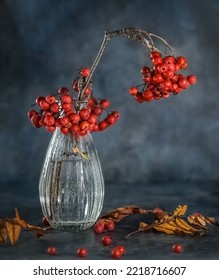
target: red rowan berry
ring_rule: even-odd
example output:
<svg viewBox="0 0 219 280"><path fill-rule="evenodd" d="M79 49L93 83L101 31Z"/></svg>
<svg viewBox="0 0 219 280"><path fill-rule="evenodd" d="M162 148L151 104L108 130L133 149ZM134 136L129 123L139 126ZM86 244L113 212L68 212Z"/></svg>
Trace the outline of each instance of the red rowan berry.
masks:
<svg viewBox="0 0 219 280"><path fill-rule="evenodd" d="M49 247L47 251L49 255L56 255L57 251L55 247Z"/></svg>
<svg viewBox="0 0 219 280"><path fill-rule="evenodd" d="M79 248L77 251L77 255L80 257L86 257L88 253L86 248Z"/></svg>

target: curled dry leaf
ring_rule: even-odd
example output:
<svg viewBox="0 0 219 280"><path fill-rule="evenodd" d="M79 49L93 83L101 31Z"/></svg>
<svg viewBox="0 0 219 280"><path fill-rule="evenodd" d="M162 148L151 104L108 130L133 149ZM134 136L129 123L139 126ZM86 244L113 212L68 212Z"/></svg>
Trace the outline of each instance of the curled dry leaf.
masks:
<svg viewBox="0 0 219 280"><path fill-rule="evenodd" d="M189 215L187 218L190 223L197 226L205 228L208 225L206 224L210 224L216 226L218 226L219 225L216 219L215 218L203 216L203 215L199 213L196 213L192 215Z"/></svg>
<svg viewBox="0 0 219 280"><path fill-rule="evenodd" d="M173 214L175 216L181 216L185 214L187 210L187 205L178 205Z"/></svg>
<svg viewBox="0 0 219 280"><path fill-rule="evenodd" d="M135 214L147 214L147 210L141 208L137 206L124 206L126 207L121 207L110 211L105 215L99 218L103 220L105 220L103 219L114 221L112 222L117 222L126 217L127 216Z"/></svg>
<svg viewBox="0 0 219 280"><path fill-rule="evenodd" d="M41 232L49 228L43 228L36 226L28 224L26 221L20 218L19 214L17 209L15 209L15 218L12 219L8 218L3 219L2 217L0 220L0 243L8 243L12 245L16 244L20 236L21 229L24 228L28 229L29 230L34 231L37 237L44 235L44 234Z"/></svg>
<svg viewBox="0 0 219 280"><path fill-rule="evenodd" d="M212 225L219 226L219 224L217 220L215 218L211 217L205 217L207 223Z"/></svg>
<svg viewBox="0 0 219 280"><path fill-rule="evenodd" d="M10 244L14 245L17 241L20 235L20 231L21 227L17 222L16 218L12 219L0 219L0 242L4 242L5 243L10 242Z"/></svg>

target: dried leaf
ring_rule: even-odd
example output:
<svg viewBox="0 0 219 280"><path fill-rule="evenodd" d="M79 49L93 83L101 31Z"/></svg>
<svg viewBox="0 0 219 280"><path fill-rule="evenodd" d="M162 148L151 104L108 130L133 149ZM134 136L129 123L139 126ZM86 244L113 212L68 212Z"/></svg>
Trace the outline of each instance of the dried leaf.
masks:
<svg viewBox="0 0 219 280"><path fill-rule="evenodd" d="M35 231L33 230L39 231L40 230L44 231L52 228L51 227L51 226L45 228L39 227L41 226L36 226L28 224L27 225L27 229L31 230Z"/></svg>
<svg viewBox="0 0 219 280"><path fill-rule="evenodd" d="M173 214L175 216L181 216L185 214L187 210L187 205L178 205L178 206L175 210Z"/></svg>
<svg viewBox="0 0 219 280"><path fill-rule="evenodd" d="M175 218L175 221L178 227L179 226L182 230L183 232L189 234L193 234L200 231L200 230L197 229L191 226L187 223L181 218Z"/></svg>
<svg viewBox="0 0 219 280"><path fill-rule="evenodd" d="M7 232L5 227L5 223L3 219L0 219L0 242L6 242L7 240Z"/></svg>
<svg viewBox="0 0 219 280"><path fill-rule="evenodd" d="M121 207L110 211L105 215L99 218L105 220L110 220L114 222L118 222L119 221L127 216L135 214L147 214L148 212L148 211L137 206L128 206L124 207Z"/></svg>
<svg viewBox="0 0 219 280"><path fill-rule="evenodd" d="M202 231L203 233L203 229L197 229L192 227L181 218L176 218L170 217L169 220L167 220L162 222L158 221L160 222L155 221L153 225L152 223L152 227L156 230L161 231L168 234L176 234L174 235L181 234L188 234L190 235L199 234L199 236Z"/></svg>
<svg viewBox="0 0 219 280"><path fill-rule="evenodd" d="M214 226L219 226L219 224L217 220L215 218L211 217L205 217L206 222L209 224L216 225Z"/></svg>
<svg viewBox="0 0 219 280"><path fill-rule="evenodd" d="M89 160L89 158L87 154L87 153L81 151L77 145L76 144L73 148L73 152L74 154L78 154L83 158L87 160Z"/></svg>
<svg viewBox="0 0 219 280"><path fill-rule="evenodd" d="M155 225L152 227L156 230L167 234L176 234L176 229L172 227L168 226L165 222L165 224Z"/></svg>
<svg viewBox="0 0 219 280"><path fill-rule="evenodd" d="M24 221L24 220L20 218L17 208L15 208L15 218L18 224L23 228L27 228L28 224L27 225L26 221Z"/></svg>
<svg viewBox="0 0 219 280"><path fill-rule="evenodd" d="M20 232L21 226L18 224L13 220L9 221L6 221L5 223L6 225L7 235L9 238L11 244L14 245L17 241L20 235Z"/></svg>
<svg viewBox="0 0 219 280"><path fill-rule="evenodd" d="M39 238L46 235L46 234L41 231L36 231L36 233L35 233L37 238Z"/></svg>
<svg viewBox="0 0 219 280"><path fill-rule="evenodd" d="M205 227L206 226L206 222L204 218L200 217L196 217L198 221L200 224L201 225Z"/></svg>
<svg viewBox="0 0 219 280"><path fill-rule="evenodd" d="M187 205L179 205L174 211L173 215L168 214L164 211L160 211L156 212L149 210L144 210L147 212L153 212L155 215L155 221L150 225L140 222L138 230L131 233L126 237L128 237L135 233L142 231L147 231L153 229L157 231L162 232L168 234L173 234L177 235L179 234L196 235L203 236L207 228L207 223L215 225L219 225L216 219L212 218L206 217L200 214L191 215L187 217L188 222L185 221L186 217L181 217L186 213ZM192 223L195 227L191 226Z"/></svg>
<svg viewBox="0 0 219 280"><path fill-rule="evenodd" d="M188 220L190 224L195 225L199 227L204 228L199 222L196 218L195 216L191 215L190 214L187 218L187 220Z"/></svg>
<svg viewBox="0 0 219 280"><path fill-rule="evenodd" d="M150 225L146 224L148 223L140 222L139 227L139 231L144 231L150 228Z"/></svg>
<svg viewBox="0 0 219 280"><path fill-rule="evenodd" d="M219 225L218 221L214 218L212 217L208 217L204 216L199 213L196 213L192 215L189 215L187 218L190 223L193 224L197 225L203 228L206 228L207 224L211 224L212 225L217 226Z"/></svg>
<svg viewBox="0 0 219 280"><path fill-rule="evenodd" d="M25 228L31 231L35 231L37 237L43 236L45 234L41 232L44 231L52 227L41 228L41 227L28 224L27 222L20 218L19 214L17 209L15 209L15 218L13 219L5 218L7 219L0 219L0 242L4 242L4 243L8 242L12 245L16 244L17 240L18 241L20 234L21 228Z"/></svg>
<svg viewBox="0 0 219 280"><path fill-rule="evenodd" d="M165 211L161 211L163 212L158 212L154 213L154 216L157 218L155 219L162 221L160 220L164 220L168 219L169 216L167 212Z"/></svg>

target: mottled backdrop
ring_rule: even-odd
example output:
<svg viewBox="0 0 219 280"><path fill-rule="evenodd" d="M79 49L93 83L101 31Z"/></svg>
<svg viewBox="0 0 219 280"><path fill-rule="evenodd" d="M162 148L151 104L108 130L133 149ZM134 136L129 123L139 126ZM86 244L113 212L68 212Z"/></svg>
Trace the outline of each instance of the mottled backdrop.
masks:
<svg viewBox="0 0 219 280"><path fill-rule="evenodd" d="M37 191L38 180L43 160L51 135L42 129L36 129L32 127L26 115L36 96L43 95L56 91L60 86L68 86L74 73L83 66L91 66L102 41L105 29L113 30L131 26L141 28L164 37L175 49L179 55L185 55L190 63L189 72L196 74L199 80L197 85L177 96L172 96L167 100L157 101L138 105L128 93L129 87L141 81L140 69L149 60L143 46L125 39L116 39L111 42L94 76L94 89L96 96L110 98L113 108L121 112L121 120L114 126L105 132L94 134L94 141L99 154L106 182L145 183L152 181L198 181L219 180L219 92L218 88L219 74L218 68L219 62L218 54L219 44L218 30L219 26L219 1L192 1L158 0L154 1L144 0L127 1L123 0L112 1L34 0L0 0L0 84L1 88L0 117L0 156L1 160L0 171L1 185L17 183Z"/></svg>

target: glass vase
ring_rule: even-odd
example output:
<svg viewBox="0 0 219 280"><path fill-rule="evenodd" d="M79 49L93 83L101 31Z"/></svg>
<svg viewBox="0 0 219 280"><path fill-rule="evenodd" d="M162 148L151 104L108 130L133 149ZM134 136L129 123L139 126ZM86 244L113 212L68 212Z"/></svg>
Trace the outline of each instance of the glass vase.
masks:
<svg viewBox="0 0 219 280"><path fill-rule="evenodd" d="M84 136L79 136L78 134L72 133L65 135L57 128L50 141L41 173L39 184L39 192L42 209L44 215L52 226L59 229L85 229L91 227L97 219L101 211L104 197L104 182L100 162L90 133Z"/></svg>

